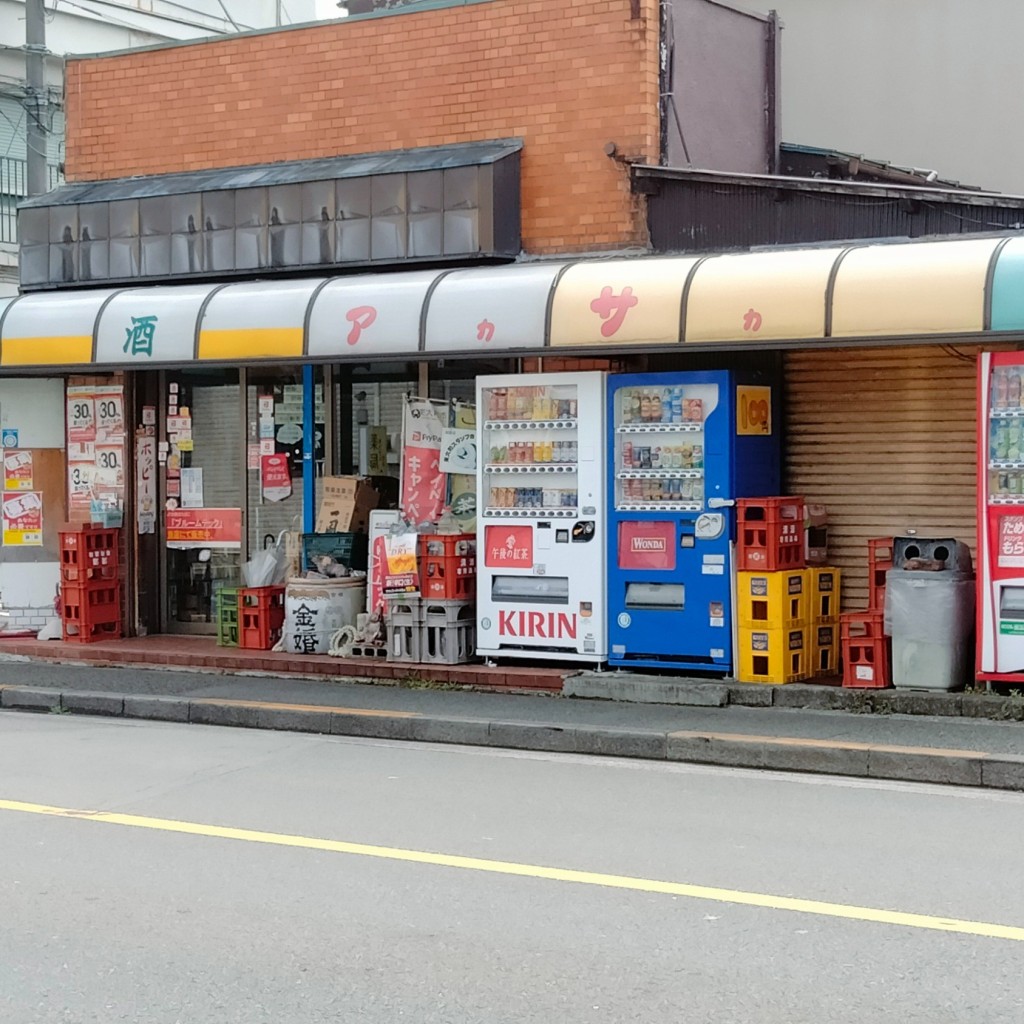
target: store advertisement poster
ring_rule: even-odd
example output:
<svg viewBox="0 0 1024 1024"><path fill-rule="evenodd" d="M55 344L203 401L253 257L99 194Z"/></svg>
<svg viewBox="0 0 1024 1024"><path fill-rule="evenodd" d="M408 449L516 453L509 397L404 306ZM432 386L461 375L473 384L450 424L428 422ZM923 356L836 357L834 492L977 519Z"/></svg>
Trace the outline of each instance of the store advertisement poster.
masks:
<svg viewBox="0 0 1024 1024"><path fill-rule="evenodd" d="M4 493L2 497L2 533L4 546L16 547L43 546L43 515L42 496L38 491L12 494Z"/></svg>
<svg viewBox="0 0 1024 1024"><path fill-rule="evenodd" d="M152 436L139 436L136 440L136 513L138 532L142 535L155 533L157 506L156 469L156 439Z"/></svg>
<svg viewBox="0 0 1024 1024"><path fill-rule="evenodd" d="M476 460L479 456L475 448L476 424L476 412L474 404L457 403L454 410L454 430L465 432L472 432L474 439L473 466L471 471L467 469L460 472L453 472L449 477L449 506L452 514L465 533L476 533L477 504L476 493Z"/></svg>
<svg viewBox="0 0 1024 1024"><path fill-rule="evenodd" d="M998 568L1017 568L1024 567L1024 516L1016 515L1005 515L999 518L999 532L997 562Z"/></svg>
<svg viewBox="0 0 1024 1024"><path fill-rule="evenodd" d="M235 508L209 509L190 509L178 508L165 510L165 534L167 547L178 549L206 548L241 549L241 509Z"/></svg>
<svg viewBox="0 0 1024 1024"><path fill-rule="evenodd" d="M389 535L384 538L385 556L383 579L383 592L385 596L419 593L419 584L417 558L418 533L404 533Z"/></svg>
<svg viewBox="0 0 1024 1024"><path fill-rule="evenodd" d="M292 493L292 483L288 456L284 454L261 455L261 489L264 499L270 502L277 502L287 499Z"/></svg>
<svg viewBox="0 0 1024 1024"><path fill-rule="evenodd" d="M96 425L95 402L92 388L83 388L76 387L67 389L67 442L93 442L96 438Z"/></svg>
<svg viewBox="0 0 1024 1024"><path fill-rule="evenodd" d="M5 451L3 456L4 462L4 491L33 491L33 454L29 451Z"/></svg>
<svg viewBox="0 0 1024 1024"><path fill-rule="evenodd" d="M404 408L401 477L401 509L406 520L414 524L437 521L445 505L446 478L440 467L440 454L446 415L445 405L428 399L408 398Z"/></svg>
<svg viewBox="0 0 1024 1024"><path fill-rule="evenodd" d="M532 569L534 560L533 537L533 525L488 525L485 530L485 564L490 567Z"/></svg>
<svg viewBox="0 0 1024 1024"><path fill-rule="evenodd" d="M126 432L124 413L123 388L119 387L94 389L93 396L97 438L112 443L116 441L123 443Z"/></svg>

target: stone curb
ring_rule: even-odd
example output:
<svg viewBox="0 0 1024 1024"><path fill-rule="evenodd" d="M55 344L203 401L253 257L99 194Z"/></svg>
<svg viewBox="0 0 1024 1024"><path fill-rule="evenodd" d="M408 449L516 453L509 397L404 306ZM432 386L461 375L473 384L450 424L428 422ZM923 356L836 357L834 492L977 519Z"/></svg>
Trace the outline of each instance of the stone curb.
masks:
<svg viewBox="0 0 1024 1024"><path fill-rule="evenodd" d="M624 729L403 714L342 712L329 708L297 708L266 703L83 692L0 685L0 708L17 711L70 713L383 739L394 739L644 759L698 764L932 783L1024 792L1024 756L774 737Z"/></svg>

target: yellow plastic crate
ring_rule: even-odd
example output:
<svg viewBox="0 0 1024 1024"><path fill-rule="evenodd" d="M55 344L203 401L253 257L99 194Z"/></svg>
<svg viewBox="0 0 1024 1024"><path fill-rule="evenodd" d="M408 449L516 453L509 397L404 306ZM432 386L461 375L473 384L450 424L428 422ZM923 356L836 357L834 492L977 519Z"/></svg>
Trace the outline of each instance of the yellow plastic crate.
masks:
<svg viewBox="0 0 1024 1024"><path fill-rule="evenodd" d="M840 636L838 623L818 623L809 627L810 643L810 671L813 678L836 675L839 671Z"/></svg>
<svg viewBox="0 0 1024 1024"><path fill-rule="evenodd" d="M810 605L808 587L808 570L801 569L765 573L744 571L737 574L737 596L740 626L755 629L794 629L810 624Z"/></svg>
<svg viewBox="0 0 1024 1024"><path fill-rule="evenodd" d="M810 660L809 630L804 626L788 629L753 629L742 626L739 630L739 670L737 678L742 682L774 684L783 684L796 682L809 678Z"/></svg>
<svg viewBox="0 0 1024 1024"><path fill-rule="evenodd" d="M841 581L841 569L829 566L821 566L806 568L810 606L810 620L811 624L824 623L838 623L840 611Z"/></svg>

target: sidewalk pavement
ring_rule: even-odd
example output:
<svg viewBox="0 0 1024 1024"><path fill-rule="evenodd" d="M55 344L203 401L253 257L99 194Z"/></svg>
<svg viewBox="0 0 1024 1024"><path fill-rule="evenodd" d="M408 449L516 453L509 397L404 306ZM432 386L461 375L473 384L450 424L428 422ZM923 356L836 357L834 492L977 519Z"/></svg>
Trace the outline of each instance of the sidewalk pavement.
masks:
<svg viewBox="0 0 1024 1024"><path fill-rule="evenodd" d="M692 683L693 703L665 705L559 696L468 692L461 689L371 684L365 682L180 672L133 667L117 668L9 660L0 662L0 709L92 714L176 722L299 731L335 735L489 746L938 783L1024 791L1024 724L951 716L888 714L746 706L706 699L712 692Z"/></svg>

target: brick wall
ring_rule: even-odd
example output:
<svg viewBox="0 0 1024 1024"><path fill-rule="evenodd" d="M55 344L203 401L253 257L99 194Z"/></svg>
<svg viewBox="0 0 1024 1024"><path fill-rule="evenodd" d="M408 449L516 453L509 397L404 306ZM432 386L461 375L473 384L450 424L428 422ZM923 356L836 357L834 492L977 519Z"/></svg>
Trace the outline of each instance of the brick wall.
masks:
<svg viewBox="0 0 1024 1024"><path fill-rule="evenodd" d="M639 0L637 19L631 16L636 0L492 0L488 3L400 14L68 62L66 91L68 112L67 179L80 181L379 151L522 136L523 248L537 254L646 244L642 200L631 195L627 170L603 152L611 140L623 157L657 164L659 155L658 0Z"/></svg>

